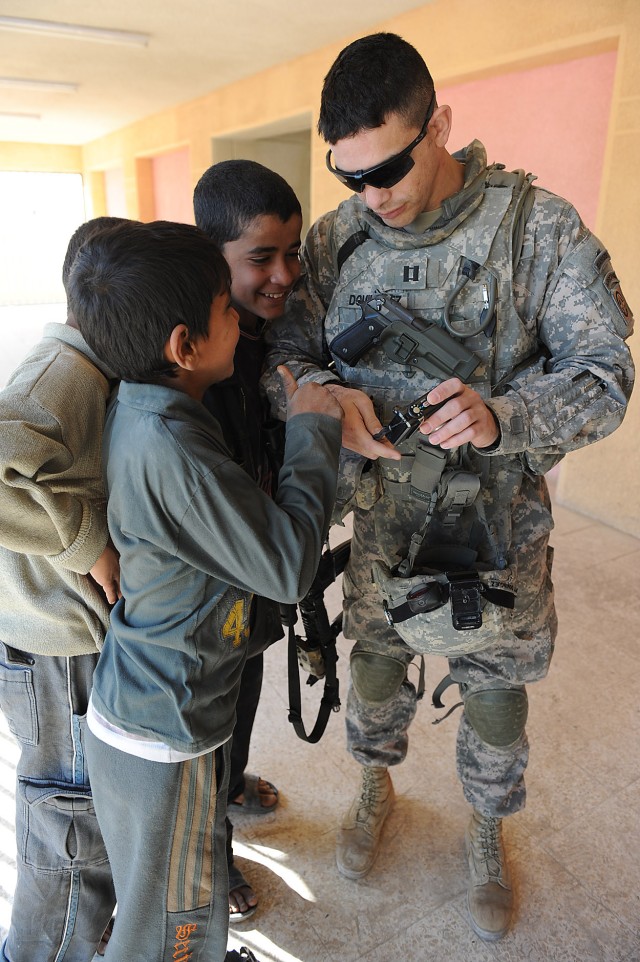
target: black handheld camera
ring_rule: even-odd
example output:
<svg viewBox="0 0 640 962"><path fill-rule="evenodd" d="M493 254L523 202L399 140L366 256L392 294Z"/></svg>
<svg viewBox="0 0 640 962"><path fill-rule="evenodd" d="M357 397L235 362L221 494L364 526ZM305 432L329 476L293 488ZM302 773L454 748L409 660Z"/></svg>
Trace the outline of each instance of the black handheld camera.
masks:
<svg viewBox="0 0 640 962"><path fill-rule="evenodd" d="M394 445L398 444L412 436L422 423L446 403L447 399L436 404L429 404L426 400L428 394L424 394L405 408L394 408L394 415L388 425L374 435L375 440L386 438Z"/></svg>

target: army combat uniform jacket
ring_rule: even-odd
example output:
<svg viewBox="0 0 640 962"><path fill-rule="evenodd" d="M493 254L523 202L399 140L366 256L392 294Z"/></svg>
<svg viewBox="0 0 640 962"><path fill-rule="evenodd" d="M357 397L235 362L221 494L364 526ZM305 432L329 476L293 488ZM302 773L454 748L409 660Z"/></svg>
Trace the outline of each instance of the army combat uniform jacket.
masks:
<svg viewBox="0 0 640 962"><path fill-rule="evenodd" d="M483 396L500 426L500 439L488 453L469 450L449 454L445 470L460 469L480 477L481 491L474 510L463 511L457 522L438 527L438 511L424 544L468 544L471 538L483 561L498 569L511 568L522 606L524 595L517 569L519 548L551 527L551 518L532 517L548 499L541 475L570 451L607 435L622 422L634 372L626 342L633 321L604 246L583 225L576 211L564 200L500 170L487 169L484 147L476 140L458 158L465 161L465 188L444 202L439 219L421 233L387 227L355 195L316 222L305 242L303 283L290 300L286 315L270 328L270 369L285 361L300 380L339 380L371 397L380 420L387 424L395 407L405 405L432 389L439 380L416 368L406 350L406 362L390 357L382 343L374 344L352 368L335 355L335 372L327 371L328 347L336 336L353 326L377 291L386 292L427 322L438 323L466 262L475 265L476 274L461 289L448 308L449 322L479 363L467 381ZM362 457L345 455L339 507L370 507L383 493L404 501L402 486L411 481L412 445L402 463L379 461L372 473ZM496 310L489 326L476 334L491 291ZM528 502L527 517L514 517L516 500ZM275 397L276 379L268 376L267 385ZM484 537L469 529L473 524L485 527ZM345 257L354 236L359 236L359 244Z"/></svg>

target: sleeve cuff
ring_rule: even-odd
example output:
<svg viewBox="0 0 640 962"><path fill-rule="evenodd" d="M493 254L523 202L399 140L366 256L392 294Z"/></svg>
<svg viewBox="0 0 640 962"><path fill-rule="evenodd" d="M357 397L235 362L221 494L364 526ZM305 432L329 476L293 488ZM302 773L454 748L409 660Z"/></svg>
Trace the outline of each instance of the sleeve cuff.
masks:
<svg viewBox="0 0 640 962"><path fill-rule="evenodd" d="M476 449L479 454L489 456L515 454L527 450L530 444L530 429L528 413L522 400L515 392L505 396L490 399L485 402L495 417L500 432L498 440L488 447Z"/></svg>
<svg viewBox="0 0 640 962"><path fill-rule="evenodd" d="M83 575L88 573L101 555L107 545L109 535L103 505L97 511L95 505L85 504L83 512L83 517L80 529L73 543L57 555L49 556L49 560L52 565L76 572Z"/></svg>

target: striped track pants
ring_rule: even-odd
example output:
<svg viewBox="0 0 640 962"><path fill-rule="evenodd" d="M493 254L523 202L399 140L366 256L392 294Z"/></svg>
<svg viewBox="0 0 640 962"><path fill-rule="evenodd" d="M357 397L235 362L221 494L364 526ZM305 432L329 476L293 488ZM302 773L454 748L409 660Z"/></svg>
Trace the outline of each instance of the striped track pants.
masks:
<svg viewBox="0 0 640 962"><path fill-rule="evenodd" d="M118 904L115 927L105 955L105 962L224 962L226 950L228 927L228 887L225 826L229 744L190 761L167 764L148 761L115 749L88 733L87 752L96 809L111 863Z"/></svg>

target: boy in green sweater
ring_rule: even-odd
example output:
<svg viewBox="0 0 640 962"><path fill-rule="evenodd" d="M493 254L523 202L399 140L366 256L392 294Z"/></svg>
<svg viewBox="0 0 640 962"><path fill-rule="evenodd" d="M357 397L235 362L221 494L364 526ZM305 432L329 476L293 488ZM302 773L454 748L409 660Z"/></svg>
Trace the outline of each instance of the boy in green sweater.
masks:
<svg viewBox="0 0 640 962"><path fill-rule="evenodd" d="M111 388L111 372L88 347L68 310L66 323L47 323L43 338L12 374L0 397L0 707L21 749L16 774L17 869L10 929L0 952L1 962L91 962L116 902L109 863L94 810L84 753L85 718L93 673L109 622L109 607L118 597L118 558L108 537L101 451L106 404ZM96 231L123 221L104 217L83 223L69 241L61 277L66 288L73 260L83 243Z"/></svg>

